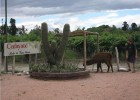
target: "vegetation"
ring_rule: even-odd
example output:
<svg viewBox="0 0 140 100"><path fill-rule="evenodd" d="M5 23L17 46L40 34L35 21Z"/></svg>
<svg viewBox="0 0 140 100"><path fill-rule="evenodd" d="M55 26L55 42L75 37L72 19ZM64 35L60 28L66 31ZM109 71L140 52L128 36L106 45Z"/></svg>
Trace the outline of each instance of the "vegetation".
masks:
<svg viewBox="0 0 140 100"><path fill-rule="evenodd" d="M99 45L100 51L109 51L114 52L116 45L118 48L120 50L118 51L123 53L125 49L125 45L127 41L128 38L133 38L138 48L138 52L140 49L140 26L135 23L135 22L130 25L129 26L125 20L122 24L122 28L117 28L115 25L111 26L106 25L102 25L98 27L92 27L87 29L87 31L96 32L100 33L99 34ZM19 31L17 31L15 35L12 35L11 31L9 31L8 32L7 42L15 42L22 41L20 42L27 41L41 41L41 27L36 25L34 29L33 29L27 34L24 25L22 28L18 28L16 26L15 20L11 21L10 20L11 26L8 26L7 29L10 30L13 24L17 29L17 30L20 29L22 34L19 34L18 35ZM83 54L83 38L82 36L78 36L76 37L69 37L68 43L66 46L67 50L65 51L69 50L69 52L76 52L81 58ZM91 36L87 36L87 53L88 57L92 56L96 50L96 36L90 35ZM59 29L57 28L53 30L55 31L49 31L48 34L48 43L60 43L60 39L54 35L57 33L59 33ZM3 53L3 45L6 41L6 36L4 33L4 25L2 26L0 26L0 33L1 31L0 39L1 47L0 49ZM66 58L70 59L68 56L64 58ZM80 30L79 28L78 30ZM82 28L81 30L83 30ZM67 53L69 54L71 53ZM73 59L73 56L72 57Z"/></svg>
<svg viewBox="0 0 140 100"><path fill-rule="evenodd" d="M65 64L59 65L59 67L55 65L51 66L50 66L47 64L31 64L30 67L30 72L47 72L60 73L70 72L74 72L79 71L79 70L78 66L76 66L73 64Z"/></svg>
<svg viewBox="0 0 140 100"><path fill-rule="evenodd" d="M65 24L64 26L62 38L60 42L60 43L55 42L57 41L53 41L50 43L48 39L48 27L46 23L42 23L42 28L41 26L42 30L42 43L45 54L47 58L46 63L49 63L50 66L54 65L58 66L61 65L62 59L63 61L64 52L68 39L69 34L70 32L70 28L69 24Z"/></svg>

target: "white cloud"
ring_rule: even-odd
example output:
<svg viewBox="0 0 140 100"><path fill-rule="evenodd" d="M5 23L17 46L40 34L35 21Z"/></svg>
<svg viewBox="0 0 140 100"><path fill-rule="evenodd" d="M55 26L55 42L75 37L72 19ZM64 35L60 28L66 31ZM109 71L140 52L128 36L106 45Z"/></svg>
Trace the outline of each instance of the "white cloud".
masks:
<svg viewBox="0 0 140 100"><path fill-rule="evenodd" d="M62 32L64 24L68 23L69 25L70 23L71 31L76 30L79 26L80 28L87 27L85 28L96 27L102 25L107 25L111 26L114 25L118 27L122 27L122 23L125 21L127 21L128 24L131 25L131 23L135 22L136 24L140 25L140 14L138 15L133 15L119 16L118 13L114 13L114 12L112 13L108 13L105 17L104 15L102 16L92 17L88 19L83 20L78 17L74 16L75 17L67 17L65 18L60 16L57 18L47 18L43 20L39 20L35 18L32 18L32 20L27 19L23 22L16 25L18 26L21 27L19 26L25 25L26 28L30 29L34 28L35 25L39 25L40 26L42 22L46 22L47 23L50 30L52 30L56 28L59 28Z"/></svg>
<svg viewBox="0 0 140 100"><path fill-rule="evenodd" d="M8 18L14 18L19 21L17 21L17 26L20 27L21 25L25 25L25 27L30 29L35 27L33 26L38 25L40 26L42 22L47 22L50 29L59 28L62 30L65 23L66 23L70 24L71 28L71 30L74 30L78 28L87 27L85 28L93 27L105 24L106 25L115 25L119 27L122 27L122 23L127 20L128 24L130 24L134 22L138 23L140 26L140 15L139 13L131 15L131 13L127 13L126 15L121 16L118 12L122 10L128 9L130 10L135 9L139 11L140 7L140 0L116 0L118 1L110 0L101 0L103 1L95 0L54 0L56 1L48 0L13 0L11 3L11 0L8 0ZM3 18L4 16L4 0L2 0L1 3L1 12L0 17ZM98 16L91 16L86 19L82 18L81 20L82 15L91 15L92 13L97 15ZM100 13L104 13L102 12L106 13L102 15L98 15Z"/></svg>

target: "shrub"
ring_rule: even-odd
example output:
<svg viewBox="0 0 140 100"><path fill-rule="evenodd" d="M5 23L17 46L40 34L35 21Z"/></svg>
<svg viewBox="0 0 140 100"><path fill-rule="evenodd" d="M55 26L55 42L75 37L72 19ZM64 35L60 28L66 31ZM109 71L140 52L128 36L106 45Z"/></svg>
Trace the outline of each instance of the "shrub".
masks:
<svg viewBox="0 0 140 100"><path fill-rule="evenodd" d="M58 66L55 65L50 67L49 65L45 64L32 64L34 63L30 64L30 72L50 72L59 73L70 72L74 72L79 71L79 68L76 66L72 64L65 64Z"/></svg>

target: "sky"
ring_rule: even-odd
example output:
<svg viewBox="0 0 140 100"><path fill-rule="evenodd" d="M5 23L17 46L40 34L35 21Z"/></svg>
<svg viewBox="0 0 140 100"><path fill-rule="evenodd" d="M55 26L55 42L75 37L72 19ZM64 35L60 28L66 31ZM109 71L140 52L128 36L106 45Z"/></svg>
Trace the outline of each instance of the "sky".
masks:
<svg viewBox="0 0 140 100"><path fill-rule="evenodd" d="M53 0L55 1L49 0L7 0L7 7L8 25L9 23L9 19L12 18L16 19L16 26L21 28L23 24L28 30L35 28L36 25L41 26L41 23L45 22L48 24L49 30L53 30L56 28L60 28L58 29L63 30L64 23L65 24L70 24L70 27L71 31L78 29L76 28L81 28L81 30L84 26L86 28L97 27L101 25L107 25L111 26L114 25L118 27L122 27L123 22L126 21L129 25L130 27L133 22L135 22L139 27L140 23L140 0ZM2 18L4 24L5 20L4 22L5 14L5 0L0 0L0 25L2 25Z"/></svg>

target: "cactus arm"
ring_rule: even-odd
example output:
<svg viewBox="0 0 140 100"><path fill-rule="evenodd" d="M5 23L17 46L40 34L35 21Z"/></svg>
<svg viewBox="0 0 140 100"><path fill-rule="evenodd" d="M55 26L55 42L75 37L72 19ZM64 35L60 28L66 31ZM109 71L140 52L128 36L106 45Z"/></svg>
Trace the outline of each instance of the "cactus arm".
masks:
<svg viewBox="0 0 140 100"><path fill-rule="evenodd" d="M48 56L50 47L49 45L48 36L48 27L46 23L42 23L41 30L42 28L42 42L43 46L46 56ZM47 53L47 54L46 55L46 53Z"/></svg>
<svg viewBox="0 0 140 100"><path fill-rule="evenodd" d="M57 64L56 63L55 57L54 59L52 52L51 54L51 49L48 38L48 27L46 23L42 23L41 30L42 28L42 42L45 54L47 58L46 64L47 63L49 63L51 65Z"/></svg>
<svg viewBox="0 0 140 100"><path fill-rule="evenodd" d="M63 30L63 34L61 42L59 47L58 48L57 54L57 58L56 58L58 63L60 63L63 58L64 52L68 39L68 37L70 32L70 28L69 24L65 24Z"/></svg>
<svg viewBox="0 0 140 100"><path fill-rule="evenodd" d="M69 24L65 24L63 30L63 34L61 42L59 46L58 45L57 47L55 42L53 42L50 44L49 45L48 34L48 27L46 23L42 23L41 30L42 28L42 43L45 54L47 58L47 60L46 64L47 62L51 65L55 65L59 66L60 65L64 55L64 51L67 43L69 34L70 32L70 28Z"/></svg>

